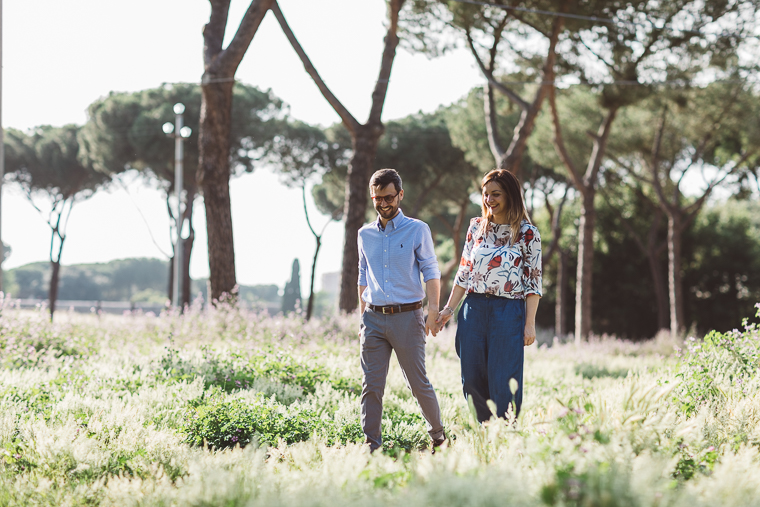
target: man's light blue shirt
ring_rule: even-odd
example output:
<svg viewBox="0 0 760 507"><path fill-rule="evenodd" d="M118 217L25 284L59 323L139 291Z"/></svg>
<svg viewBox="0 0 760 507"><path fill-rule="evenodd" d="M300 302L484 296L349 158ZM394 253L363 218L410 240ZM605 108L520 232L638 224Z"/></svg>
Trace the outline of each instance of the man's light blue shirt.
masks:
<svg viewBox="0 0 760 507"><path fill-rule="evenodd" d="M426 282L431 279L440 279L440 273L430 230L427 224L419 220L406 217L400 208L398 214L387 222L385 229L381 227L380 219L361 228L358 234L359 268L358 286L368 286L360 297L369 304L381 306L412 303L423 300L425 294L420 277Z"/></svg>

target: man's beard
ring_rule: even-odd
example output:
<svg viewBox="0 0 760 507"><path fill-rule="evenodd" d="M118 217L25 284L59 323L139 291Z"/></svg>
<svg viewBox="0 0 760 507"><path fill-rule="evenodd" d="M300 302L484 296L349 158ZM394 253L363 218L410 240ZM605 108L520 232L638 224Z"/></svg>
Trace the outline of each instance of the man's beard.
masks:
<svg viewBox="0 0 760 507"><path fill-rule="evenodd" d="M377 206L375 209L382 218L386 219L390 219L394 217L399 207L391 206L389 211L384 211L380 210L385 206Z"/></svg>

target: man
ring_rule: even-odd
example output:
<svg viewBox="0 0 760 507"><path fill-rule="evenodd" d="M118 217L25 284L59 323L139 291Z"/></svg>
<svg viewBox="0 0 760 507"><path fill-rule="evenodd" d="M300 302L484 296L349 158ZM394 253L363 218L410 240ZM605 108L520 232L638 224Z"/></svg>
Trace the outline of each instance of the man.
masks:
<svg viewBox="0 0 760 507"><path fill-rule="evenodd" d="M446 439L435 392L426 375L425 362L425 337L430 331L435 337L440 289L440 273L429 227L422 221L406 217L399 207L404 195L401 179L394 169L383 169L374 173L370 181L370 192L379 219L359 229L358 237L359 261L358 291L361 309L361 362L363 373L363 385L361 399L361 425L371 452L382 446L381 426L382 402L391 353L394 349L409 388L418 402L432 440L433 450L443 444ZM423 291L420 275L424 278L428 300L428 317L425 323L422 308Z"/></svg>

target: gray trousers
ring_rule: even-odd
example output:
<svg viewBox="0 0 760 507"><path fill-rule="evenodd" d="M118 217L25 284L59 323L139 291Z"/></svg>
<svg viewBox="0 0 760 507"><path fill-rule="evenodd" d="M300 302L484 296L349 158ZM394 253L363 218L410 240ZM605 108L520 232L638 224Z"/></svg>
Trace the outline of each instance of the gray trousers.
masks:
<svg viewBox="0 0 760 507"><path fill-rule="evenodd" d="M425 326L422 309L389 315L385 315L367 308L361 317L361 364L363 372L361 403L361 424L367 442L373 450L382 446L381 422L382 418L382 402L391 354L394 349L407 384L420 407L422 415L426 419L428 432L433 439L439 439L444 433L438 401L434 390L426 375L425 362Z"/></svg>

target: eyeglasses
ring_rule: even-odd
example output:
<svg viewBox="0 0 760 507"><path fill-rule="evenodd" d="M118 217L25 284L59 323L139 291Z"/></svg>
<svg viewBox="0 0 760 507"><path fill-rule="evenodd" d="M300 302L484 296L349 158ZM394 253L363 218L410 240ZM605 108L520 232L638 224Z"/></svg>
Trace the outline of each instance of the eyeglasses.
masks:
<svg viewBox="0 0 760 507"><path fill-rule="evenodd" d="M393 195L379 196L371 196L372 200L376 203L380 203L384 201L385 203L389 204L398 196L400 192Z"/></svg>

